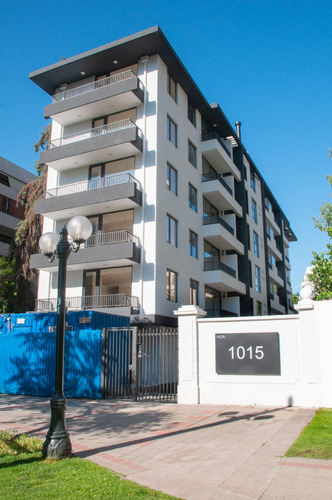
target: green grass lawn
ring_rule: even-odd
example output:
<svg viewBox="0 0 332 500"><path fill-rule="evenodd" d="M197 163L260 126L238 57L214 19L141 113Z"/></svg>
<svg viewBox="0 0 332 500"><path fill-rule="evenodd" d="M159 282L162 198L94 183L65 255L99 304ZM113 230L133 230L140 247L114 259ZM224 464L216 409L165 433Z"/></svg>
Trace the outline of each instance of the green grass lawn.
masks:
<svg viewBox="0 0 332 500"><path fill-rule="evenodd" d="M41 452L42 444L40 440L23 435L13 436L6 432L0 432L0 494L1 500L10 499L32 499L61 498L66 500L71 499L122 499L128 498L141 499L172 499L176 498L162 493L148 489L126 480L113 472L89 461L78 458L70 458L59 461L43 459Z"/></svg>
<svg viewBox="0 0 332 500"><path fill-rule="evenodd" d="M303 457L317 459L332 459L332 409L319 409L316 413L312 420L305 428L299 437L286 453L286 457Z"/></svg>

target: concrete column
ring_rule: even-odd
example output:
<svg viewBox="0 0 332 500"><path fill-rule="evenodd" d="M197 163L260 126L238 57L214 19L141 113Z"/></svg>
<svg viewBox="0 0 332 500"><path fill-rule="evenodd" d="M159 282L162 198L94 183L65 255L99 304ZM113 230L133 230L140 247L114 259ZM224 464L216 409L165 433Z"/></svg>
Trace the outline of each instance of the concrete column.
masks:
<svg viewBox="0 0 332 500"><path fill-rule="evenodd" d="M174 312L175 316L178 316L179 332L179 371L178 394L178 404L197 404L200 402L199 385L199 344L198 327L197 322L198 318L206 316L206 312L194 305L183 306Z"/></svg>

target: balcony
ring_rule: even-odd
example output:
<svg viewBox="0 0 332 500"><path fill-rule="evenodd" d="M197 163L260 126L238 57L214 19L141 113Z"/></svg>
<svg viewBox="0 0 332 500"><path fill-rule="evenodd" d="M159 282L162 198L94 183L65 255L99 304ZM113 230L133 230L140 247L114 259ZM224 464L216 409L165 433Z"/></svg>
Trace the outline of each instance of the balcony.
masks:
<svg viewBox="0 0 332 500"><path fill-rule="evenodd" d="M139 239L135 236L126 230L122 230L105 233L99 233L90 237L80 252L70 254L68 260L68 271L93 269L105 267L109 268L122 267L135 264L140 262L140 256ZM31 255L30 264L31 269L37 269L53 273L58 271L58 263L56 259L51 263L44 255L40 254Z"/></svg>
<svg viewBox="0 0 332 500"><path fill-rule="evenodd" d="M102 309L106 312L108 311L113 314L128 315L133 314L138 312L138 299L137 297L125 294L111 294L109 295L81 296L75 297L66 297L66 305L69 310L94 310ZM35 310L45 312L52 311L56 311L57 305L57 298L49 298L47 299L37 299L36 301Z"/></svg>
<svg viewBox="0 0 332 500"><path fill-rule="evenodd" d="M213 261L211 262L204 262L204 284L210 286L215 289L224 292L235 292L241 294L246 294L246 288L245 284L240 281L236 278L236 271L228 266L222 262Z"/></svg>
<svg viewBox="0 0 332 500"><path fill-rule="evenodd" d="M35 214L42 214L54 220L62 220L77 215L91 216L95 214L134 208L141 205L142 194L140 188L140 183L130 173L120 173L89 181L84 181L59 187L46 192L44 200L40 200L35 203Z"/></svg>
<svg viewBox="0 0 332 500"><path fill-rule="evenodd" d="M0 211L0 229L4 234L8 234L8 236L14 236L17 224L21 222L21 219L15 217L7 213Z"/></svg>
<svg viewBox="0 0 332 500"><path fill-rule="evenodd" d="M223 219L220 216L214 215L212 216L203 217L203 237L213 245L222 250L234 250L240 254L244 256L244 247L242 243L234 236L235 232L233 228Z"/></svg>
<svg viewBox="0 0 332 500"><path fill-rule="evenodd" d="M62 126L76 123L80 121L91 119L97 116L101 116L105 114L105 109L111 109L112 114L122 110L136 107L142 103L144 99L144 94L141 82L133 72L130 70L99 80L95 81L57 93L52 98L52 104L45 107L44 114L45 118L52 118Z"/></svg>
<svg viewBox="0 0 332 500"><path fill-rule="evenodd" d="M241 179L241 175L239 170L233 162L230 153L217 133L213 132L208 132L210 133L202 135L201 148L201 152L208 161L218 172L223 173L231 173L239 182Z"/></svg>
<svg viewBox="0 0 332 500"><path fill-rule="evenodd" d="M77 167L84 165L95 164L104 161L109 156L109 161L136 155L142 152L143 143L141 131L131 119L128 118L120 121L81 131L78 133L55 139L49 144L48 149L40 154L40 162L48 164L55 170L60 171Z"/></svg>
<svg viewBox="0 0 332 500"><path fill-rule="evenodd" d="M202 193L210 203L218 207L223 210L231 210L235 212L239 217L243 216L242 208L233 196L233 191L221 176L216 171L211 173L205 174L202 175Z"/></svg>
<svg viewBox="0 0 332 500"><path fill-rule="evenodd" d="M271 266L271 268L269 264L269 276L270 280L276 284L280 287L284 287L284 281L280 274L279 274L276 266Z"/></svg>
<svg viewBox="0 0 332 500"><path fill-rule="evenodd" d="M270 249L275 256L277 261L282 261L282 255L280 250L277 246L276 241L273 237L272 239L269 234L266 234L266 239L268 248Z"/></svg>
<svg viewBox="0 0 332 500"><path fill-rule="evenodd" d="M275 219L273 212L272 212L266 208L265 211L266 218L273 230L275 235L278 236L280 236L281 232L280 228Z"/></svg>
<svg viewBox="0 0 332 500"><path fill-rule="evenodd" d="M270 294L270 305L273 313L285 314L286 311L284 306L280 303L279 296L275 294Z"/></svg>

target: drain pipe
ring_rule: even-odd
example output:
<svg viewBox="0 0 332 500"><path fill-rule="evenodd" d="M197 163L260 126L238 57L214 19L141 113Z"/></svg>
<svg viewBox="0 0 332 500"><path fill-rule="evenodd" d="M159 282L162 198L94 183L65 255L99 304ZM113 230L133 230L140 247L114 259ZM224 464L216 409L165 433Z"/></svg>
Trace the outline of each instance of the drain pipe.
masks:
<svg viewBox="0 0 332 500"><path fill-rule="evenodd" d="M143 142L142 165L142 173L143 171L142 180L142 220L143 224L142 231L141 252L140 261L140 306L139 310L140 314L143 314L143 297L144 293L143 288L143 274L144 260L145 238L145 216L146 194L145 190L146 184L146 155L147 151L146 142L147 115L147 63L150 57L146 56L140 57L140 61L144 66L144 98L143 111L144 115L143 126Z"/></svg>

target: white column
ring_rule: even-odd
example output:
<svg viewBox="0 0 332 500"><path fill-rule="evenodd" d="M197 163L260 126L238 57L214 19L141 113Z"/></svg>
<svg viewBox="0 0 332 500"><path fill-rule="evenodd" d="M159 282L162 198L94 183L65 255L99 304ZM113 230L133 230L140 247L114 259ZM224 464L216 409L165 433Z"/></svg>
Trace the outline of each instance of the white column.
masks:
<svg viewBox="0 0 332 500"><path fill-rule="evenodd" d="M179 371L178 394L178 404L197 404L200 402L199 385L199 336L197 322L198 318L206 316L206 312L194 305L183 306L174 312L175 316L178 316L179 330Z"/></svg>

